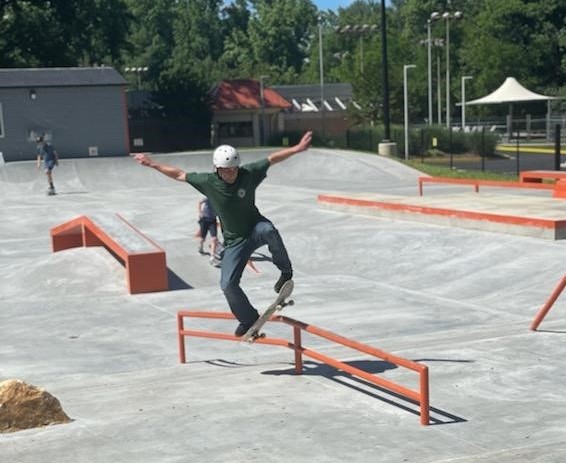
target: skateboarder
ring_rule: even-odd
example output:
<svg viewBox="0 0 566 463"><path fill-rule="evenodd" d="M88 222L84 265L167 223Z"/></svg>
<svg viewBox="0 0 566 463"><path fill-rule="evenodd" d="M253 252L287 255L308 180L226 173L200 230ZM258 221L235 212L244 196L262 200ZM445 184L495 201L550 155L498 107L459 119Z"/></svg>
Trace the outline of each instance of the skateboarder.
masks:
<svg viewBox="0 0 566 463"><path fill-rule="evenodd" d="M49 195L55 195L52 172L53 168L58 165L58 156L57 152L53 146L45 140L43 136L41 136L36 139L37 145L36 149L37 153L37 167L39 168L42 160L43 160L48 183L49 187L47 193Z"/></svg>
<svg viewBox="0 0 566 463"><path fill-rule="evenodd" d="M178 168L159 163L145 154L135 154L136 161L144 166L150 167L175 180L188 183L209 198L220 219L225 243L221 272L221 287L232 312L240 323L234 332L236 336L243 336L259 317L257 310L253 307L240 286L240 280L247 261L255 250L267 243L274 265L282 272L273 289L278 293L284 283L293 277L292 265L279 232L269 220L261 215L255 204L255 190L265 178L269 167L308 149L312 139L312 131L307 131L296 145L277 151L258 161L240 166L240 155L234 147L222 144L213 151L213 164L215 173L188 173Z"/></svg>

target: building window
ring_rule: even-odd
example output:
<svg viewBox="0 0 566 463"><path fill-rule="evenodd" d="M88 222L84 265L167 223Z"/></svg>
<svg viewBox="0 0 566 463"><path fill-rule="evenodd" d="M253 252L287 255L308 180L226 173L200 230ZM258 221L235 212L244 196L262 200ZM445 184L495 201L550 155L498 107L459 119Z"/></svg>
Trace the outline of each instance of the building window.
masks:
<svg viewBox="0 0 566 463"><path fill-rule="evenodd" d="M2 103L0 103L0 138L4 138L5 134L4 129L4 123L3 110Z"/></svg>
<svg viewBox="0 0 566 463"><path fill-rule="evenodd" d="M253 137L253 127L251 121L247 121L243 122L237 122L219 123L219 134L221 138L226 138Z"/></svg>

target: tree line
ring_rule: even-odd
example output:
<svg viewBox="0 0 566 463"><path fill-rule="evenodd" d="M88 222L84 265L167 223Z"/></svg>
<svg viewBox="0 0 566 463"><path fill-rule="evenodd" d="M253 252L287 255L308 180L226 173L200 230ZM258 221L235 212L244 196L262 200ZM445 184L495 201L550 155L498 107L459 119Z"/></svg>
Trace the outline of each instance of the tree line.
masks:
<svg viewBox="0 0 566 463"><path fill-rule="evenodd" d="M321 43L325 82L347 82L353 85L355 97L363 109L353 115L361 120L379 122L382 115L381 0L358 0L336 12L318 10L311 0L88 0L1 0L0 5L0 67L44 67L108 65L120 70L133 87L162 92L165 106L171 112L185 112L205 107L208 91L216 81L228 78L258 78L266 74L268 85L319 83ZM410 73L409 97L412 118L424 121L428 114L428 47L427 24L433 12L462 12L462 19L430 21L432 56L435 94L437 73L444 89L446 70L446 41L450 40L449 53L452 101L460 101L460 78L465 75L473 77L465 83L468 99L482 96L494 90L510 75L527 87L547 95L566 95L566 2L562 0L392 0L386 7L391 119L400 122L403 116L403 64L416 64ZM143 74L127 73L125 68L148 68ZM478 108L477 112L502 111L506 108Z"/></svg>

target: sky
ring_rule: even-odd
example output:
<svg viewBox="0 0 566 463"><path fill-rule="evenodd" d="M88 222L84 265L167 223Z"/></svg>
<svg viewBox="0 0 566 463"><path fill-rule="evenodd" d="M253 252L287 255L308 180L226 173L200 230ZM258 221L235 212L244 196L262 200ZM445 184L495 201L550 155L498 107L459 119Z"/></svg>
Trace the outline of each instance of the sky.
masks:
<svg viewBox="0 0 566 463"><path fill-rule="evenodd" d="M328 10L328 9L336 11L340 7L344 8L350 5L353 0L312 0L319 10Z"/></svg>
<svg viewBox="0 0 566 463"><path fill-rule="evenodd" d="M319 10L328 10L328 9L336 11L340 7L344 8L350 5L355 0L312 0ZM385 1L386 6L390 4L390 0Z"/></svg>

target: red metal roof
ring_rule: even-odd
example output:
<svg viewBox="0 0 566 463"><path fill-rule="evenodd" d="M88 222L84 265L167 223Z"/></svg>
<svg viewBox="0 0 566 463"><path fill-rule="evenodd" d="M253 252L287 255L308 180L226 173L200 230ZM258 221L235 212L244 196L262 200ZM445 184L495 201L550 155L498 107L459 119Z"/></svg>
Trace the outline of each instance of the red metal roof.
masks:
<svg viewBox="0 0 566 463"><path fill-rule="evenodd" d="M260 82L252 79L239 79L237 80L224 80L219 82L212 92L212 110L218 110L251 109L261 109L260 86ZM267 87L264 87L264 99L266 108L275 108L288 109L293 105L286 100L277 92Z"/></svg>

